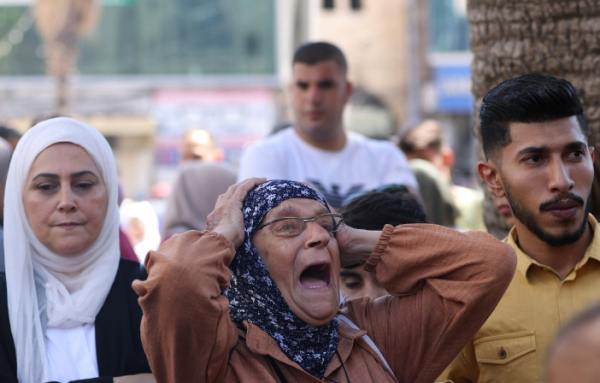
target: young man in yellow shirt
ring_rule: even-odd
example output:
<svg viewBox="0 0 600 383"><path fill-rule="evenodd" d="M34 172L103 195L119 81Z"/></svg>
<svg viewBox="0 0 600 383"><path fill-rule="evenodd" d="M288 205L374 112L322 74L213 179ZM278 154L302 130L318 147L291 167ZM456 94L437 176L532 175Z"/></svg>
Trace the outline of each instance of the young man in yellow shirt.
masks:
<svg viewBox="0 0 600 383"><path fill-rule="evenodd" d="M481 328L446 370L439 380L450 379L456 383L469 382L538 382L542 381L547 349L560 327L591 303L600 299L600 235L596 220L588 213L594 172L593 168L594 150L588 143L588 127L577 92L568 81L542 75L527 75L502 82L485 95L480 111L480 128L486 161L478 163L478 173L485 181L494 195L508 199L517 222L505 241L515 248L518 258L517 269L510 286L495 310Z"/></svg>

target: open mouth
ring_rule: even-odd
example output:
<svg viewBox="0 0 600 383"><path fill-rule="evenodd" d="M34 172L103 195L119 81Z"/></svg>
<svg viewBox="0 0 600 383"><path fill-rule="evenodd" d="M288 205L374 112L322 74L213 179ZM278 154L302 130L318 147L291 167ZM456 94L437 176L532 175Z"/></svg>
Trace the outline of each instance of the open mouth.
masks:
<svg viewBox="0 0 600 383"><path fill-rule="evenodd" d="M310 289L315 289L327 287L329 286L331 281L330 272L330 264L318 264L307 267L300 276L299 280L301 285L305 288Z"/></svg>

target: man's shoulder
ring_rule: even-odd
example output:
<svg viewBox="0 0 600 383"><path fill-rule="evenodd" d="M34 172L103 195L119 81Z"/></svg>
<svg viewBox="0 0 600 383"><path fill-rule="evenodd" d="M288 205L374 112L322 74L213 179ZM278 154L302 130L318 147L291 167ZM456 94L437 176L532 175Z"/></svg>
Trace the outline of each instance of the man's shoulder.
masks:
<svg viewBox="0 0 600 383"><path fill-rule="evenodd" d="M295 139L294 134L293 128L287 128L283 130L271 135L267 136L252 143L247 149L248 150L278 149L287 144L291 142Z"/></svg>
<svg viewBox="0 0 600 383"><path fill-rule="evenodd" d="M365 148L370 150L377 151L383 150L388 151L399 151L400 149L396 148L392 142L387 140L382 140L370 138L359 133L351 131L348 131L347 134L349 144Z"/></svg>

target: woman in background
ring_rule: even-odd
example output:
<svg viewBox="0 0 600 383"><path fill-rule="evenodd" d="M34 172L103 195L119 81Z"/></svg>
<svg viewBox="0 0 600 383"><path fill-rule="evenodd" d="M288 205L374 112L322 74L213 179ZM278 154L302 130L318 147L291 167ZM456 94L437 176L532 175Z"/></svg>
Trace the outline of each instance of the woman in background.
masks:
<svg viewBox="0 0 600 383"><path fill-rule="evenodd" d="M175 183L166 209L162 234L163 241L175 234L193 230L205 230L207 215L213 210L219 196L227 191L228 187L236 183L237 174L226 165L220 163L200 161L192 161L184 166Z"/></svg>

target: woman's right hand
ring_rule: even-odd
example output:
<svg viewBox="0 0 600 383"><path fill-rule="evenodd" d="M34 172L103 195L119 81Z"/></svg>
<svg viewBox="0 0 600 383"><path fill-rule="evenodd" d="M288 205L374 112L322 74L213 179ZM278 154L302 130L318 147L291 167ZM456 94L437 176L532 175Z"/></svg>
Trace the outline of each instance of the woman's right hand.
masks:
<svg viewBox="0 0 600 383"><path fill-rule="evenodd" d="M344 225L341 230L336 233L336 239L339 247L341 266L345 267L353 265L365 263L375 248L381 235L381 231L371 231L355 229L348 226Z"/></svg>
<svg viewBox="0 0 600 383"><path fill-rule="evenodd" d="M206 230L218 233L230 240L236 249L242 244L245 236L244 225L244 221L242 209L244 199L250 190L259 185L266 182L266 178L250 178L229 187L225 193L219 196L214 210L207 216L207 225Z"/></svg>

